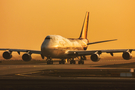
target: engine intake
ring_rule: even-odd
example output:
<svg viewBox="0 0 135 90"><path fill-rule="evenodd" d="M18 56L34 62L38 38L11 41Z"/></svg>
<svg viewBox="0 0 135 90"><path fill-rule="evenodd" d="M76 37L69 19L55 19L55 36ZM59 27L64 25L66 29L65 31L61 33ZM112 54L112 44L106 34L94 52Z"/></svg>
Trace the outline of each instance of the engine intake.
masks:
<svg viewBox="0 0 135 90"><path fill-rule="evenodd" d="M23 61L30 61L32 59L30 54L29 53L25 53L25 55L24 53L22 57Z"/></svg>
<svg viewBox="0 0 135 90"><path fill-rule="evenodd" d="M9 59L12 58L11 52L9 51L5 51L3 54L3 58L5 59Z"/></svg>
<svg viewBox="0 0 135 90"><path fill-rule="evenodd" d="M122 59L128 60L132 58L132 54L129 52L123 52L122 56L124 58Z"/></svg>
<svg viewBox="0 0 135 90"><path fill-rule="evenodd" d="M98 62L100 60L100 56L98 54L95 54L91 55L91 60L94 62Z"/></svg>

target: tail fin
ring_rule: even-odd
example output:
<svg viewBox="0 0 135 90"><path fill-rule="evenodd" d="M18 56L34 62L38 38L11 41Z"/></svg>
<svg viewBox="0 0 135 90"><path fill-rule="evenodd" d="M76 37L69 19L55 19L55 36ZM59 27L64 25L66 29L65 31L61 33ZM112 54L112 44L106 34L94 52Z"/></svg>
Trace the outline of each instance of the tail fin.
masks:
<svg viewBox="0 0 135 90"><path fill-rule="evenodd" d="M83 24L80 36L79 38L82 39L87 39L87 34L88 28L89 16L89 12L86 12L86 14Z"/></svg>

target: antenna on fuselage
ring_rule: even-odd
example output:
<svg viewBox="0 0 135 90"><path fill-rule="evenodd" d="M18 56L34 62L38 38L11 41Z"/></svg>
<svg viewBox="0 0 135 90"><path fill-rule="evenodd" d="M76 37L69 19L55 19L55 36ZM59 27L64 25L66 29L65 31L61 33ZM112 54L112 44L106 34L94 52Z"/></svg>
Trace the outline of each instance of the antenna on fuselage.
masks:
<svg viewBox="0 0 135 90"><path fill-rule="evenodd" d="M83 24L82 28L79 39L87 39L87 34L88 28L89 16L89 12L86 12L86 14Z"/></svg>

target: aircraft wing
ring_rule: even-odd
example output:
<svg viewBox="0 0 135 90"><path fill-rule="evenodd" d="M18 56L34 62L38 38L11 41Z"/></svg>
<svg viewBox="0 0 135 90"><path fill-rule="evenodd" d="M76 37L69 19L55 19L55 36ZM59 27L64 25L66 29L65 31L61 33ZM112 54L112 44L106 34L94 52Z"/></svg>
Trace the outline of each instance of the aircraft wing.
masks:
<svg viewBox="0 0 135 90"><path fill-rule="evenodd" d="M39 50L32 50L20 49L12 49L4 48L0 48L0 50L7 50L11 52L15 51L19 53L17 54L20 54L20 52L28 52L32 54L32 53L37 54L41 54L41 51Z"/></svg>
<svg viewBox="0 0 135 90"><path fill-rule="evenodd" d="M108 50L83 50L69 51L66 53L69 55L75 55L79 56L84 55L90 55L95 54L95 53L100 55L102 53L110 53L113 57L113 53L127 52L128 52L132 53L130 52L135 51L135 49L112 49Z"/></svg>

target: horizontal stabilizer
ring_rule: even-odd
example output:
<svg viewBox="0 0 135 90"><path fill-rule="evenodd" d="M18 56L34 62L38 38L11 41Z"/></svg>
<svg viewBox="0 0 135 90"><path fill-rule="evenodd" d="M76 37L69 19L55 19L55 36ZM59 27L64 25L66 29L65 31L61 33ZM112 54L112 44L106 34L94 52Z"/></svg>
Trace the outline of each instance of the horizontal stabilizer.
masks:
<svg viewBox="0 0 135 90"><path fill-rule="evenodd" d="M118 39L112 39L114 40L109 40L99 41L86 44L88 45L100 43L108 42L117 40Z"/></svg>

